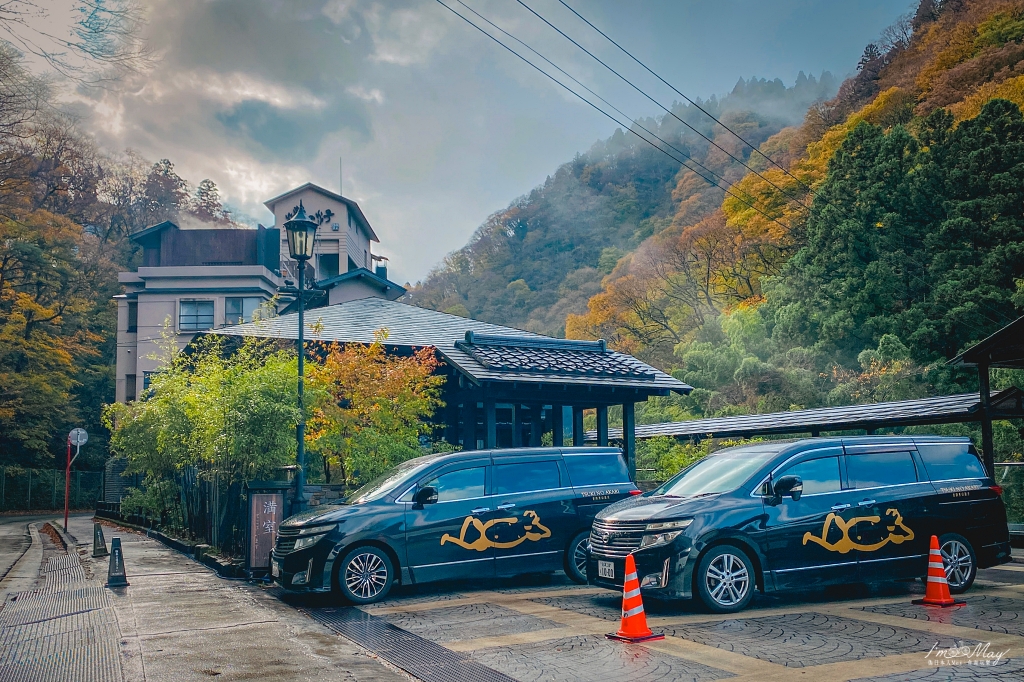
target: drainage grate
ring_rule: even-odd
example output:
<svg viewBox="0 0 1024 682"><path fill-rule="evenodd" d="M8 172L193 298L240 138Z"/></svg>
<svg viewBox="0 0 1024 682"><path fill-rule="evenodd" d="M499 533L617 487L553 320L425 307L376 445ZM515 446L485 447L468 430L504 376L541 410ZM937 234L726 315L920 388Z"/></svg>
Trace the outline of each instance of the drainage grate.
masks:
<svg viewBox="0 0 1024 682"><path fill-rule="evenodd" d="M309 615L329 628L371 651L385 660L425 682L516 682L515 679L470 660L465 656L395 626L382 619L355 608L324 608L305 610Z"/></svg>
<svg viewBox="0 0 1024 682"><path fill-rule="evenodd" d="M81 565L78 555L73 553L58 555L50 557L42 571L44 573L65 569L70 569L76 567L80 567Z"/></svg>

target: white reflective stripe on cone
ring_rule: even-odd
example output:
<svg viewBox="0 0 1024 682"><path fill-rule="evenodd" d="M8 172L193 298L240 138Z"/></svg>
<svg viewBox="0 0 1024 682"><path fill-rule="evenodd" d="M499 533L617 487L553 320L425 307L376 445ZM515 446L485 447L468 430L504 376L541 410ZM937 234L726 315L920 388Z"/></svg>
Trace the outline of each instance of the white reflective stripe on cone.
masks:
<svg viewBox="0 0 1024 682"><path fill-rule="evenodd" d="M639 588L637 588L624 593L624 599L628 599L634 597L639 596L641 593Z"/></svg>
<svg viewBox="0 0 1024 682"><path fill-rule="evenodd" d="M933 568L944 569L944 564L940 563L929 562L928 566L929 568Z"/></svg>
<svg viewBox="0 0 1024 682"><path fill-rule="evenodd" d="M636 572L632 572L632 573L627 574L624 579L625 582L629 582L631 580L637 580L638 577Z"/></svg>
<svg viewBox="0 0 1024 682"><path fill-rule="evenodd" d="M626 618L634 616L644 612L644 609L642 605L630 609L622 612L622 617Z"/></svg>

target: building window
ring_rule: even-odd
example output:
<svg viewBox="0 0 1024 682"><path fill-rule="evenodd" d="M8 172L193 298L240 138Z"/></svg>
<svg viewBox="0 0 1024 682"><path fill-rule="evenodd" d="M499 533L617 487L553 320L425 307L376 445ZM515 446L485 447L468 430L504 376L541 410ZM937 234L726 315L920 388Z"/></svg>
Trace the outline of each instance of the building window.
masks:
<svg viewBox="0 0 1024 682"><path fill-rule="evenodd" d="M138 315L138 302L127 302L127 333L137 333Z"/></svg>
<svg viewBox="0 0 1024 682"><path fill-rule="evenodd" d="M318 257L319 265L318 279L322 280L335 277L339 274L339 254L323 254Z"/></svg>
<svg viewBox="0 0 1024 682"><path fill-rule="evenodd" d="M369 260L368 251L364 249L364 268L369 268Z"/></svg>
<svg viewBox="0 0 1024 682"><path fill-rule="evenodd" d="M137 375L133 374L128 374L125 378L125 401L128 402L135 401L137 396Z"/></svg>
<svg viewBox="0 0 1024 682"><path fill-rule="evenodd" d="M252 321L254 313L265 300L258 297L228 297L225 301L225 309L226 311L225 322L230 325L243 323Z"/></svg>
<svg viewBox="0 0 1024 682"><path fill-rule="evenodd" d="M181 300L179 314L179 331L196 331L210 329L214 327L214 301Z"/></svg>
<svg viewBox="0 0 1024 682"><path fill-rule="evenodd" d="M144 371L143 382L143 391L148 391L150 387L152 377L158 372L154 371Z"/></svg>

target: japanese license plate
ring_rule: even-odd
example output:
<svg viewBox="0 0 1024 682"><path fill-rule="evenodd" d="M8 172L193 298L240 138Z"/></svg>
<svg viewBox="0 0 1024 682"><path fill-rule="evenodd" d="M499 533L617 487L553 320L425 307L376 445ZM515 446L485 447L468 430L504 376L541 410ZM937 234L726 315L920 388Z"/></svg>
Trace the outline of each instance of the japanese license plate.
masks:
<svg viewBox="0 0 1024 682"><path fill-rule="evenodd" d="M602 578L614 579L614 564L610 561L602 561L598 560L598 575Z"/></svg>
<svg viewBox="0 0 1024 682"><path fill-rule="evenodd" d="M280 577L280 564L276 561L272 561L271 570L272 577Z"/></svg>

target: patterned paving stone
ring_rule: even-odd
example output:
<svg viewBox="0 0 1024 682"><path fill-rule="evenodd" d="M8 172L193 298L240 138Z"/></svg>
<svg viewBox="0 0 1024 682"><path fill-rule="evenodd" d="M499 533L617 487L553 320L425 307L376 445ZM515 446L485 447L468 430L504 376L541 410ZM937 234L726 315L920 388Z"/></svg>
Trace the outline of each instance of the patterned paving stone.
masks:
<svg viewBox="0 0 1024 682"><path fill-rule="evenodd" d="M385 615L381 617L393 625L435 642L446 642L520 633L562 627L559 623L520 613L497 605L485 603L462 605L409 613Z"/></svg>
<svg viewBox="0 0 1024 682"><path fill-rule="evenodd" d="M455 593L443 594L421 594L413 593L406 595L395 595L388 599L377 603L360 607L365 611L372 612L383 609L434 602L449 602L464 599L463 595Z"/></svg>
<svg viewBox="0 0 1024 682"><path fill-rule="evenodd" d="M533 598L529 601L553 607L611 621L620 621L622 598L618 594L610 593L571 595Z"/></svg>
<svg viewBox="0 0 1024 682"><path fill-rule="evenodd" d="M600 636L577 636L512 647L500 647L478 650L471 654L472 660L524 682L536 682L554 680L569 682L643 682L699 680L713 680L732 677L731 673L702 664L648 649L642 646L610 641Z"/></svg>
<svg viewBox="0 0 1024 682"><path fill-rule="evenodd" d="M970 682L976 680L987 682L1018 682L1024 678L1024 660L1020 659L1003 660L999 665L992 666L962 665L927 668L915 671L870 678L860 678L850 682Z"/></svg>
<svg viewBox="0 0 1024 682"><path fill-rule="evenodd" d="M993 632L1024 636L1024 600L988 595L960 597L968 601L965 606L957 608L930 608L904 603L862 607L863 611L912 619L943 623Z"/></svg>
<svg viewBox="0 0 1024 682"><path fill-rule="evenodd" d="M973 643L914 630L883 625L847 618L810 612L777 615L768 617L728 619L723 621L664 627L663 633L790 667L802 667L916 652L927 652L934 646L947 647Z"/></svg>

